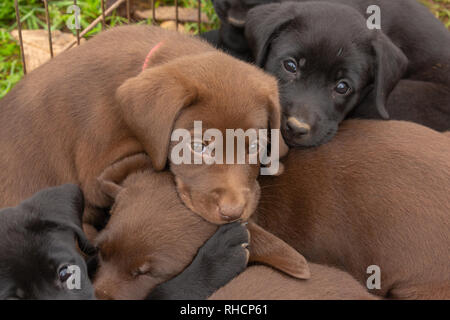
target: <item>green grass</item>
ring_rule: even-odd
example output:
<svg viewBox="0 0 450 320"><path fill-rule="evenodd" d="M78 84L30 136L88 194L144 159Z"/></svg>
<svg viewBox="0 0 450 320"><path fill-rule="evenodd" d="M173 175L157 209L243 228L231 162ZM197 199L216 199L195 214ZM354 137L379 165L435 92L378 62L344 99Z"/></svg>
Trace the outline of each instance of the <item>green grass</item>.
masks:
<svg viewBox="0 0 450 320"><path fill-rule="evenodd" d="M19 46L12 38L9 33L12 30L17 28L17 24L15 20L14 0L1 0L0 7L0 99L22 78L22 67ZM19 0L19 7L23 29L47 29L45 18L44 3L40 0ZM67 7L73 4L73 0L49 1L49 11L52 30L60 30L66 32L76 32L73 30L69 30L66 26L66 22L72 15L67 13ZM101 0L78 0L77 2L81 9L81 25L83 29L89 25L93 20L101 14ZM418 0L423 3L450 29L450 0ZM201 0L202 6L202 11L207 14L211 24L209 25L202 24L201 31L203 32L219 27L219 21L216 15L211 0ZM119 16L114 13L107 17L107 24L111 26L121 25L126 22L126 19ZM179 7L197 8L197 0L179 0ZM186 23L185 27L188 32L199 33L198 23ZM156 6L167 5L174 5L175 0L156 0ZM101 31L101 25L100 23L86 35L89 37ZM144 21L140 23L151 23L151 21Z"/></svg>
<svg viewBox="0 0 450 320"><path fill-rule="evenodd" d="M450 0L420 0L421 4L422 3L430 9L435 15L435 16L443 22L447 28L450 28Z"/></svg>
<svg viewBox="0 0 450 320"><path fill-rule="evenodd" d="M9 32L17 28L15 16L14 0L2 0L0 6L0 99L21 79L23 73L19 46L10 35ZM19 10L23 29L47 29L44 5L41 0L19 0ZM67 13L67 8L73 4L73 0L59 0L57 1L49 1L49 11L51 30L58 30L75 33L75 30L69 30L65 23L71 18L72 14ZM77 3L81 10L81 18L80 22L82 29L86 28L91 22L101 14L101 0L78 0ZM202 23L201 30L204 33L212 28L217 28L219 24L219 20L215 14L213 6L210 0L201 0L202 4L202 11L207 14L208 18L212 22L209 26ZM108 26L116 26L126 23L128 19L118 16L115 12L106 18ZM179 0L179 7L197 8L197 0ZM199 33L198 23L185 23L186 30L193 33ZM101 22L85 35L89 37L94 35L102 30ZM156 6L165 5L174 5L175 0L156 0ZM140 22L141 23L151 23L151 20Z"/></svg>
<svg viewBox="0 0 450 320"><path fill-rule="evenodd" d="M19 46L10 35L9 32L17 28L14 3L14 0L5 0L0 5L0 99L23 77L23 72ZM41 0L21 0L19 3L19 10L23 29L47 29L44 5ZM74 3L72 0L67 0L63 1L49 1L49 11L51 30L58 30L75 33L75 30L69 30L66 25L67 20L71 18L72 14L67 13L67 8ZM80 24L82 28L86 27L96 18L100 15L101 0L82 0L77 2L81 10ZM108 25L113 26L119 25L125 23L126 19L113 14L106 18ZM98 25L86 34L87 38L101 31L101 24Z"/></svg>
<svg viewBox="0 0 450 320"><path fill-rule="evenodd" d="M44 5L41 0L25 0L19 1L19 10L23 29L47 29ZM68 7L74 4L72 0L49 1L49 12L51 28L53 30L71 31L66 26L67 21L73 15L67 12ZM100 15L101 0L79 0L77 3L81 10L81 27L85 28L96 18ZM0 27L9 31L17 28L17 24L15 20L15 12L13 0L8 0L0 6ZM114 26L126 22L125 18L119 17L114 13L106 18L108 25ZM101 31L101 24L98 24L87 36L92 35Z"/></svg>
<svg viewBox="0 0 450 320"><path fill-rule="evenodd" d="M22 66L20 58L20 51L19 47L16 42L12 40L10 34L4 30L0 30L0 99L21 79L22 75Z"/></svg>
<svg viewBox="0 0 450 320"><path fill-rule="evenodd" d="M202 11L206 14L209 20L209 25L203 24L201 26L201 32L205 32L212 29L216 29L220 26L220 21L215 13L213 5L211 0L201 0L201 7ZM191 8L198 8L198 0L179 0L178 3L180 7ZM199 33L198 23L194 22L188 22L190 23L185 23L185 27L186 31L196 34ZM175 0L157 0L155 3L156 8L161 5L167 6L170 5L175 5Z"/></svg>

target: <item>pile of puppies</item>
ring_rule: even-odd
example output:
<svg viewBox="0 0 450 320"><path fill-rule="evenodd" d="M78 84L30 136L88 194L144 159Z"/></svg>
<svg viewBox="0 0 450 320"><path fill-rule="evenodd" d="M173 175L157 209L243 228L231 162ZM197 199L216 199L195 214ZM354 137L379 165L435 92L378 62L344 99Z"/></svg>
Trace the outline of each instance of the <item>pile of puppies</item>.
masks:
<svg viewBox="0 0 450 320"><path fill-rule="evenodd" d="M450 298L450 137L445 131L450 130L450 34L437 20L414 0L388 1L329 0L274 3L219 0L213 1L222 23L221 29L204 35L205 39L237 58L216 49L202 40L148 26L126 26L103 32L86 43L59 56L27 75L0 103L0 207L10 207L0 211L0 298L27 299L207 299L417 299ZM195 121L202 121L203 130L215 128L225 135L227 129L280 129L284 138L278 142L282 164L276 175L260 176L261 163L229 164L179 164L171 158L178 141L170 141L174 129L193 131ZM381 6L382 30L368 30L364 14L369 2ZM381 271L380 288L366 288L369 266L377 266ZM206 157L207 141L197 141L185 147L195 156ZM73 264L81 269L81 286L71 290ZM246 141L246 160L252 155L252 141ZM409 19L419 19L423 27L406 24ZM376 120L379 116L396 120Z"/></svg>

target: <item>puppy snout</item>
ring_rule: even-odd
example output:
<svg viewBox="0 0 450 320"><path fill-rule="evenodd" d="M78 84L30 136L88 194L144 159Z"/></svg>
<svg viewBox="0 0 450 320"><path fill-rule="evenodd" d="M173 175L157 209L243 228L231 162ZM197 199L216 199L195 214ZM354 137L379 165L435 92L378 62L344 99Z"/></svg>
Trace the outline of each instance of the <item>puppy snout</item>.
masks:
<svg viewBox="0 0 450 320"><path fill-rule="evenodd" d="M241 190L235 193L229 193L223 189L219 189L221 190L213 192L217 195L217 202L218 210L220 217L223 221L229 222L234 221L242 217L246 208L247 200L250 190L246 189Z"/></svg>
<svg viewBox="0 0 450 320"><path fill-rule="evenodd" d="M245 205L243 204L234 205L230 205L226 204L226 205L219 206L219 212L221 216L222 219L229 222L239 219L243 214L244 209Z"/></svg>
<svg viewBox="0 0 450 320"><path fill-rule="evenodd" d="M289 117L286 124L288 130L292 132L295 135L305 135L309 134L311 130L311 126L305 122L301 121L294 117Z"/></svg>

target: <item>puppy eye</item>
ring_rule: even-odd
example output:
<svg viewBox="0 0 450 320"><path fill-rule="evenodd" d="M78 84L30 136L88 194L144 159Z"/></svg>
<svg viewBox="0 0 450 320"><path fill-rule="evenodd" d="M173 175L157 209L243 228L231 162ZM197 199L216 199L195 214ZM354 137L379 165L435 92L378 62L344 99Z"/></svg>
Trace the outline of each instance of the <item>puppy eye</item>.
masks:
<svg viewBox="0 0 450 320"><path fill-rule="evenodd" d="M297 71L297 64L295 60L291 59L288 59L283 62L284 67L288 72L292 73L296 73Z"/></svg>
<svg viewBox="0 0 450 320"><path fill-rule="evenodd" d="M62 265L58 270L58 277L61 283L65 283L69 278L71 275L71 273L69 271L68 265Z"/></svg>
<svg viewBox="0 0 450 320"><path fill-rule="evenodd" d="M202 154L206 151L207 147L207 145L201 142L194 142L191 144L191 148L194 152Z"/></svg>
<svg viewBox="0 0 450 320"><path fill-rule="evenodd" d="M344 95L348 94L351 90L351 89L348 83L344 81L340 81L336 86L334 90L339 94Z"/></svg>

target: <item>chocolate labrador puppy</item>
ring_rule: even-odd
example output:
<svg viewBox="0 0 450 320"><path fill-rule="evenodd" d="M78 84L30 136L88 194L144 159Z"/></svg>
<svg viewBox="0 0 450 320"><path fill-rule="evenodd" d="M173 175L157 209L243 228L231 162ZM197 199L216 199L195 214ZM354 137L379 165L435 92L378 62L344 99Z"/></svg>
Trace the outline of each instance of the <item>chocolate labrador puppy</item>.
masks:
<svg viewBox="0 0 450 320"><path fill-rule="evenodd" d="M292 149L284 162L286 172L278 177L261 177L262 194L260 204L255 215L258 224L282 239L304 254L308 261L337 267L349 273L364 285L375 270L368 272L368 266L379 266L379 287L372 287L370 292L383 297L401 299L450 299L449 253L450 243L450 141L446 135L411 122L364 120L348 120L343 122L342 127L335 139L319 148L300 150Z"/></svg>
<svg viewBox="0 0 450 320"><path fill-rule="evenodd" d="M95 248L90 244L81 228L84 198L80 189L74 185L68 184L40 191L14 208L7 208L0 211L0 300L9 299L95 299L94 290L89 278L93 276L98 261ZM240 256L235 253L243 248L228 245L235 242L240 243L248 242L246 229L238 226L227 225L217 231L199 250L198 254L190 265L178 276L160 285L154 295L168 299L182 298L187 299L206 299L205 292L211 293L232 279L244 266L239 260Z"/></svg>
<svg viewBox="0 0 450 320"><path fill-rule="evenodd" d="M102 191L115 200L110 219L95 241L100 249L99 269L94 281L97 297L104 299L143 299L151 292L149 298L156 299L196 299L205 298L221 286L225 284L244 269L248 261L268 264L294 277L304 279L309 278L309 271L305 260L300 254L279 239L252 223L248 226L251 236L249 240L246 228L237 222L222 226L214 237L207 241L219 228L191 211L180 201L172 176L168 172L159 173L152 170L149 158L145 155L139 154L124 159L112 168L105 170L100 179ZM123 167L127 167L130 163L139 165L133 174L126 176L122 175ZM191 277L183 275L177 276L194 259L191 265L198 266L197 270L186 271ZM176 295L167 294L166 289L180 290ZM174 283L156 287L163 282L173 278ZM246 248L250 241L250 253ZM197 252L206 241L204 248Z"/></svg>
<svg viewBox="0 0 450 320"><path fill-rule="evenodd" d="M83 196L81 191L77 186L68 184L57 187L49 188L39 192L16 207L0 210L0 299L95 299L93 287L89 279L87 265L79 249L85 254L92 256L96 251L89 243L81 228L81 219L83 211Z"/></svg>
<svg viewBox="0 0 450 320"><path fill-rule="evenodd" d="M0 206L13 206L39 190L49 186L70 182L79 184L85 196L87 206L84 221L99 228L103 226L104 210L111 205L111 200L100 192L97 179L104 169L127 156L144 151L150 155L155 170L163 170L168 167L169 147L174 128L191 130L197 120L202 122L204 131L210 128L220 128L225 136L225 129L278 129L280 125L280 108L276 80L255 67L244 63L214 49L204 41L155 27L143 26L127 26L112 29L102 33L80 46L63 53L29 74L0 101L0 180ZM256 178L259 174L260 162L250 163L244 164L211 165L202 163L190 166L184 164L183 171L176 172L178 188L191 209L213 221L226 223L251 214L258 200L259 188ZM203 157L202 145L209 142L200 140L188 145L188 152ZM246 147L245 156L250 153ZM200 195L204 201L198 202Z"/></svg>

